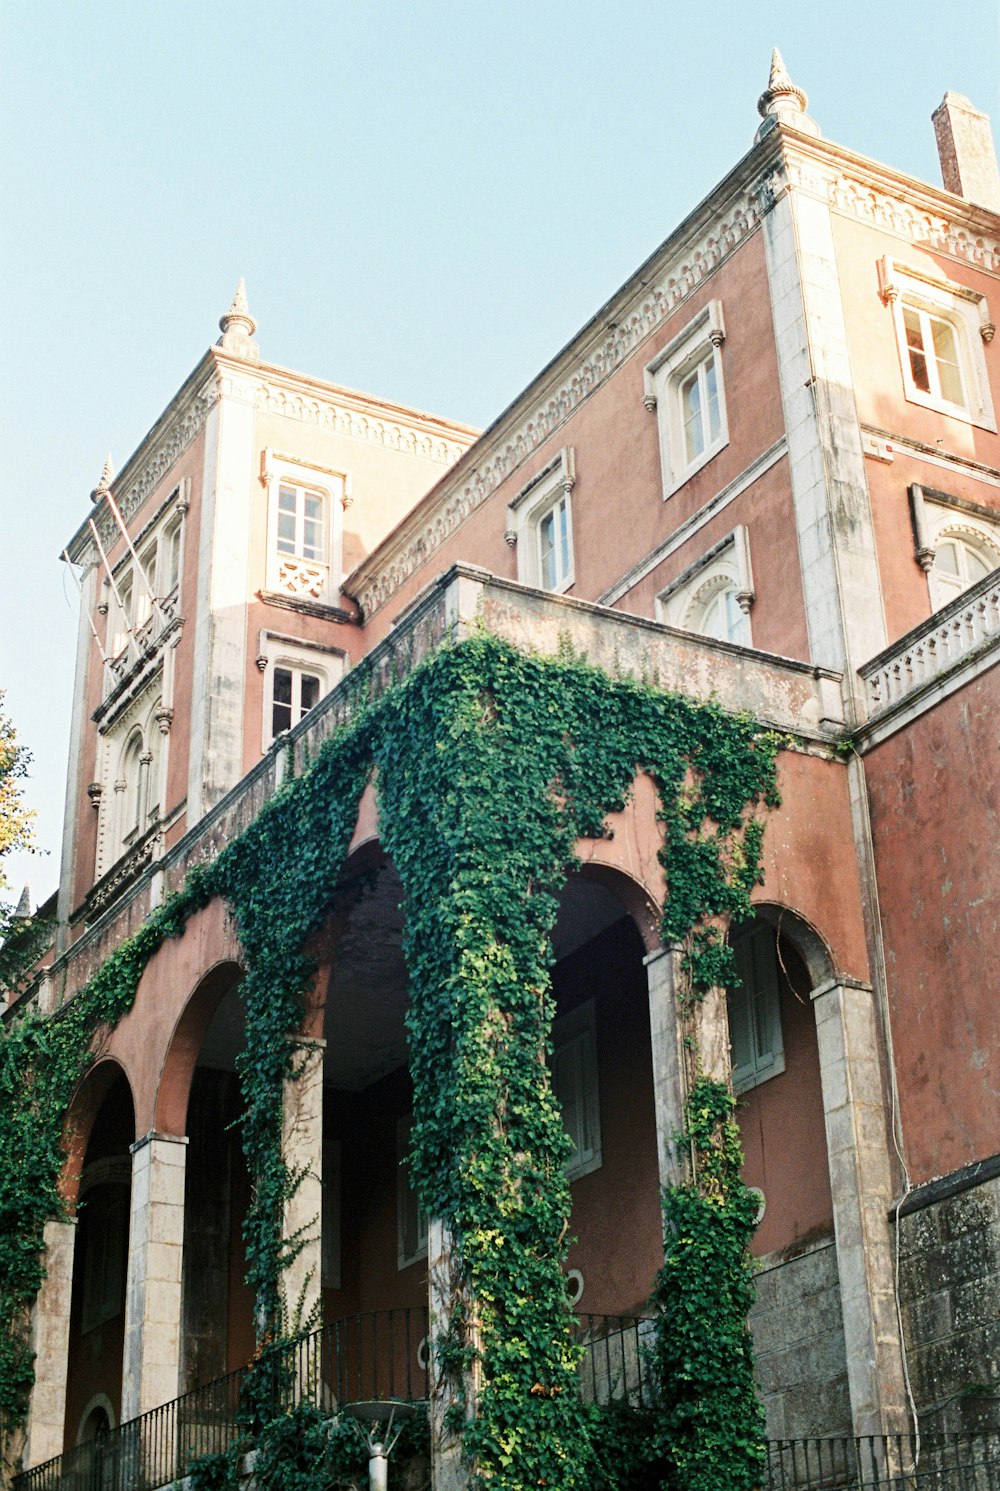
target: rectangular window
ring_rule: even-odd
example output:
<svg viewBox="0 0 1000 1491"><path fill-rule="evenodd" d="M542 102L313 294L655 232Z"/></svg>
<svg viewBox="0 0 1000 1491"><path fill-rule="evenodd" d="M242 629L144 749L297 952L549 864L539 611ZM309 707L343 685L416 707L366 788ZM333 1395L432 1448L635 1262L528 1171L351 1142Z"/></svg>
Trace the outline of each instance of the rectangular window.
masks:
<svg viewBox="0 0 1000 1491"><path fill-rule="evenodd" d="M566 1015L556 1019L553 1025L552 1087L562 1112L564 1126L574 1148L566 1163L567 1178L574 1180L601 1167L602 1161L594 1000L590 1000Z"/></svg>
<svg viewBox="0 0 1000 1491"><path fill-rule="evenodd" d="M426 1257L428 1249L428 1222L410 1178L408 1159L412 1118L408 1115L397 1122L397 1201L398 1267L402 1269Z"/></svg>
<svg viewBox="0 0 1000 1491"><path fill-rule="evenodd" d="M278 504L277 549L282 553L318 562L324 560L324 499L320 492L282 482L279 486Z"/></svg>
<svg viewBox="0 0 1000 1491"><path fill-rule="evenodd" d="M644 404L657 415L664 494L667 498L729 443L724 387L723 350L726 337L721 303L714 299L674 336L644 368Z"/></svg>
<svg viewBox="0 0 1000 1491"><path fill-rule="evenodd" d="M320 700L322 684L319 676L290 667L276 666L273 671L272 688L272 738L293 727Z"/></svg>
<svg viewBox="0 0 1000 1491"><path fill-rule="evenodd" d="M744 1091L782 1073L785 1067L780 1015L780 1003L775 933L767 923L756 922L748 929L739 933L732 944L740 986L729 991L727 998L733 1086L736 1092Z"/></svg>
<svg viewBox="0 0 1000 1491"><path fill-rule="evenodd" d="M541 584L544 589L557 590L563 586L570 574L569 524L567 500L565 494L543 515L538 524L538 534Z"/></svg>
<svg viewBox="0 0 1000 1491"><path fill-rule="evenodd" d="M949 402L962 407L966 406L956 329L951 322L914 305L904 303L903 317L911 375L915 387L937 401Z"/></svg>

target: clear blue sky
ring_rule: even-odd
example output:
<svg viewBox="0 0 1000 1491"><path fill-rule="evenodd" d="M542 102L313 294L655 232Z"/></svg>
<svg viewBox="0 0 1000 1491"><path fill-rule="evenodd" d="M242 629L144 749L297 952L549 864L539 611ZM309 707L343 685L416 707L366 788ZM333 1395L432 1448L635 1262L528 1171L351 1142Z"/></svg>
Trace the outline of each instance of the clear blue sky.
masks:
<svg viewBox="0 0 1000 1491"><path fill-rule="evenodd" d="M35 762L28 788L46 857L7 864L16 891L27 877L38 900L56 886L76 628L74 590L56 556L84 516L107 448L119 468L210 342L240 274L245 276L264 358L475 424L487 423L750 146L772 46L778 44L824 135L935 183L940 181L929 114L951 88L998 117L998 8L994 0L756 3L682 7L674 3L447 3L443 0L289 0L282 6L250 0L7 0L3 21L4 356L2 360L4 556L0 611L0 688Z"/></svg>

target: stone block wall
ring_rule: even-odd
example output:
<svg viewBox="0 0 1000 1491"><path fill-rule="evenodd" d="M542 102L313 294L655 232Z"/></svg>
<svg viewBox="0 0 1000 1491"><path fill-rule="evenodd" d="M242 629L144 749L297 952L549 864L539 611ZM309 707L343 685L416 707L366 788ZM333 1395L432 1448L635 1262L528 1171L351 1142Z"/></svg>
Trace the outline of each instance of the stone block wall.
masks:
<svg viewBox="0 0 1000 1491"><path fill-rule="evenodd" d="M851 1433L851 1417L836 1249L831 1236L789 1260L772 1254L762 1260L756 1279L757 1300L749 1317L755 1346L758 1387L766 1412L769 1438L793 1438Z"/></svg>
<svg viewBox="0 0 1000 1491"><path fill-rule="evenodd" d="M922 1429L966 1433L1000 1432L1000 1166L988 1164L922 1187L904 1202L900 1219L900 1293L910 1377ZM976 1172L990 1168L998 1172L976 1183Z"/></svg>

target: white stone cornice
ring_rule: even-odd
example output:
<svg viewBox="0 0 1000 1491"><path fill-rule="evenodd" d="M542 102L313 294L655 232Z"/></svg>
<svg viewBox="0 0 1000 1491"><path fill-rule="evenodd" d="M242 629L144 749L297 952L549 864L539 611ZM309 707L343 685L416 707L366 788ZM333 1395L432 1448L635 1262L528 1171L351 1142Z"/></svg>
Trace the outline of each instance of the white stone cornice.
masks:
<svg viewBox="0 0 1000 1491"><path fill-rule="evenodd" d="M198 366L112 484L112 490L126 525L199 433L221 392L214 361L210 354ZM108 548L118 536L118 528L108 503L100 499L92 514L103 545ZM85 523L67 546L73 563L89 565L98 558Z"/></svg>
<svg viewBox="0 0 1000 1491"><path fill-rule="evenodd" d="M833 212L860 220L888 234L994 273L1000 272L1000 233L997 216L957 197L830 144L785 134L784 168L773 175L770 190L776 190L781 179L791 188L807 191L826 200Z"/></svg>
<svg viewBox="0 0 1000 1491"><path fill-rule="evenodd" d="M375 409L355 406L352 400L333 397L328 394L290 387L286 380L264 375L256 388L254 402L258 410L315 425L333 432L425 459L440 466L451 466L463 455L474 437L473 431L462 441L450 438L435 427L435 421L382 414Z"/></svg>
<svg viewBox="0 0 1000 1491"><path fill-rule="evenodd" d="M344 586L359 602L366 618L388 603L406 581L478 507L482 505L627 359L758 227L761 214L755 182L748 184L742 171L738 189L729 181L727 197L713 214L701 208L656 255L526 393L519 405L482 438L480 459L465 464L404 522L377 553L360 565Z"/></svg>

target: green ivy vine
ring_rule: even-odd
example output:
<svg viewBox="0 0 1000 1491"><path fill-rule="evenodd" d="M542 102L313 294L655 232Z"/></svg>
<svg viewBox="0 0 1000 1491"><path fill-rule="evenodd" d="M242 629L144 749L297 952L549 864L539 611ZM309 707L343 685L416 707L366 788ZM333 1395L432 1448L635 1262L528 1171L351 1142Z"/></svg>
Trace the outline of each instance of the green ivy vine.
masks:
<svg viewBox="0 0 1000 1491"><path fill-rule="evenodd" d="M295 1073L297 1031L315 972L307 941L331 910L363 787L375 773L382 841L404 884L411 1076L414 1084L413 1173L424 1209L449 1227L461 1281L441 1359L454 1378L465 1456L478 1485L500 1491L597 1486L600 1435L579 1396L564 1277L571 1201L563 1170L568 1144L547 1071L552 1015L550 936L577 839L603 835L607 814L623 808L637 770L650 773L658 792L666 883L662 938L684 943L693 999L733 975L723 925L746 914L759 871L763 806L774 804L777 737L715 707L607 675L570 654L544 660L482 633L438 652L373 699L375 678L363 667L350 677L356 712L215 861L192 872L183 891L152 916L57 1017L14 1020L0 1044L0 1307L13 1326L0 1345L0 1417L8 1428L23 1418L31 1376L26 1316L42 1275L39 1256L45 1219L56 1216L62 1117L98 1040L131 1006L142 970L165 937L179 935L190 913L217 895L229 901L243 952L247 1045L238 1067L244 1104L242 1139L255 1186L245 1236L262 1350L306 1324L282 1313L281 1277L301 1240L281 1238L284 1203L298 1182L280 1157L282 1088ZM734 1463L752 1464L761 1435L750 1375L746 1249L748 1209L726 1090L704 1080L692 1091L687 1133L697 1156L696 1173L665 1196L668 1259L658 1281L660 1367L691 1387L682 1394L666 1377L655 1447L677 1471L668 1484L712 1487L751 1485L732 1476ZM684 1350L673 1340L675 1302L683 1303ZM474 1374L478 1390L466 1413L461 1390Z"/></svg>

